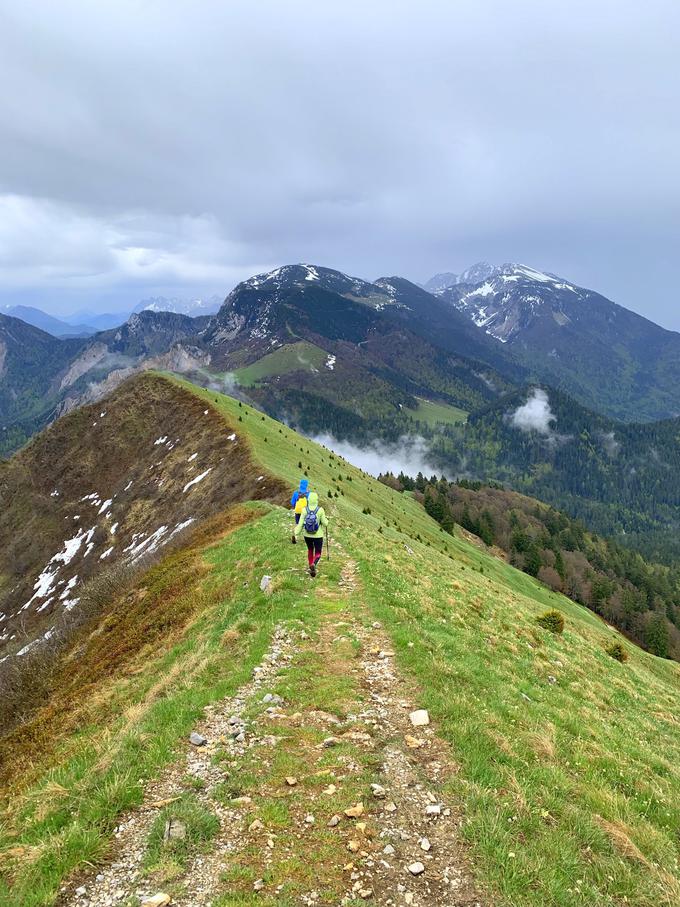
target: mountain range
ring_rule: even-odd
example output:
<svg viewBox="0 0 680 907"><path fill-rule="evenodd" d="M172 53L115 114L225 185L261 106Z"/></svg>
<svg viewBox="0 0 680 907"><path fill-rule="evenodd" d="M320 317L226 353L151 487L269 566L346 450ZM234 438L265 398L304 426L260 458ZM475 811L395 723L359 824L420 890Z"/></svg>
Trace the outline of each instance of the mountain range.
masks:
<svg viewBox="0 0 680 907"><path fill-rule="evenodd" d="M179 371L208 386L236 389L243 398L311 435L322 433L357 443L396 442L406 434L424 437L437 467L448 474L502 481L587 520L595 530L638 545L659 558L669 557L678 527L678 451L680 396L680 337L575 284L522 265L493 266L481 262L432 293L401 277L384 277L371 282L312 264L290 265L247 279L231 291L217 313L196 318L153 309L166 303L151 299L123 325L87 338L56 340L16 319L0 316L0 400L1 450L11 452L57 415L102 396L135 371L151 368Z"/></svg>
<svg viewBox="0 0 680 907"><path fill-rule="evenodd" d="M214 295L206 298L165 297L161 296L147 298L139 302L133 309L112 313L103 313L85 310L61 317L55 317L36 307L23 305L6 305L0 308L0 313L19 319L56 337L65 338L90 336L98 332L118 327L126 322L132 314L148 311L159 312L167 312L195 317L214 314L219 310L223 298Z"/></svg>

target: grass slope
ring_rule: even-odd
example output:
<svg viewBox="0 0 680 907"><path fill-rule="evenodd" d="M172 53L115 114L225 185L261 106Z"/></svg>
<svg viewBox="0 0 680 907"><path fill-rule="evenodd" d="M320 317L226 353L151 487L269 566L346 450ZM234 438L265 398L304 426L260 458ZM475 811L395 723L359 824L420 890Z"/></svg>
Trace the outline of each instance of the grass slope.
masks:
<svg viewBox="0 0 680 907"><path fill-rule="evenodd" d="M321 369L328 358L328 353L316 345L306 341L299 341L284 346L262 357L252 364L236 370L234 374L238 383L245 387L249 387L266 378L287 374L294 371Z"/></svg>
<svg viewBox="0 0 680 907"><path fill-rule="evenodd" d="M463 829L480 882L492 892L496 904L516 907L634 905L675 905L680 902L680 725L677 718L680 669L631 646L625 666L606 656L603 646L617 635L592 614L459 538L445 535L412 498L398 494L276 422L229 398L194 388L231 423L247 431L256 460L292 484L307 470L333 518L332 535L358 564L364 583L362 607L391 634L400 667L418 685L441 735L449 741L460 769L447 786L467 817ZM13 785L0 832L1 904L49 905L64 874L83 861L100 858L120 811L141 800L142 782L172 759L205 704L236 690L262 655L275 622L295 616L314 625L319 605L302 570L303 554L282 536L280 510L261 504L251 521L228 533L196 540L191 550L172 556L151 571L139 593L190 601L180 623L170 623L165 645L141 646L116 663L114 646L111 671L70 694L83 719L54 732L53 752L45 754ZM547 607L558 607L567 618L564 636L551 636L534 621ZM265 599L256 585L264 572L274 576L275 594ZM324 561L321 583L337 583L339 563ZM204 569L187 570L187 557Z"/></svg>
<svg viewBox="0 0 680 907"><path fill-rule="evenodd" d="M431 428L436 428L438 424L456 424L467 421L467 412L452 405L443 403L430 401L423 398L418 398L418 407L415 409L407 409L407 411L416 421L423 422Z"/></svg>

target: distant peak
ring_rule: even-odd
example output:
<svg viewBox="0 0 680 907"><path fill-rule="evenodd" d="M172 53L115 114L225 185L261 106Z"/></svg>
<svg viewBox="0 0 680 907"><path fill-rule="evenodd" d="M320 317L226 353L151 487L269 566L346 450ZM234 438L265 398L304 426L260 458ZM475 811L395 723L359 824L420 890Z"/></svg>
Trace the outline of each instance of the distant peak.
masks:
<svg viewBox="0 0 680 907"><path fill-rule="evenodd" d="M462 272L457 279L456 283L460 284L465 283L478 283L489 278L496 269L496 268L486 261L481 261L474 264Z"/></svg>

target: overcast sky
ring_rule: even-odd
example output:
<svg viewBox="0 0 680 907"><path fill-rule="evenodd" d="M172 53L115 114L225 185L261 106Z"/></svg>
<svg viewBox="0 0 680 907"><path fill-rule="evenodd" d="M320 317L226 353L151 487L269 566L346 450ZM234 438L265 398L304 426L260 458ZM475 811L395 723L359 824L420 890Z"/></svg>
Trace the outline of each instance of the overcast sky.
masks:
<svg viewBox="0 0 680 907"><path fill-rule="evenodd" d="M301 0L119 0L101 3L90 0L0 0L0 302L32 303L56 313L84 307L118 308L153 294L225 293L240 279L285 262L304 261L332 266L366 278L397 274L421 281L440 270L461 270L476 260L524 262L589 286L669 327L680 329L677 265L680 235L680 2L674 0L447 0L308 2Z"/></svg>

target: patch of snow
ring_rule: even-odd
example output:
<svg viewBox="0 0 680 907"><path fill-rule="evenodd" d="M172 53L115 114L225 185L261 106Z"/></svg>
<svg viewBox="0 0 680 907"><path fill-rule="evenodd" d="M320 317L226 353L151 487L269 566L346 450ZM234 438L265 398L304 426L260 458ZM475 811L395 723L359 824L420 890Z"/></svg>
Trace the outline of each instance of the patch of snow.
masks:
<svg viewBox="0 0 680 907"><path fill-rule="evenodd" d="M99 559L102 560L108 557L114 550L114 546L112 546L107 549L101 554Z"/></svg>
<svg viewBox="0 0 680 907"><path fill-rule="evenodd" d="M227 439L231 441L235 441L236 439L236 434L234 433L230 434Z"/></svg>
<svg viewBox="0 0 680 907"><path fill-rule="evenodd" d="M314 267L306 265L307 274L305 278L306 281L317 281L320 279L318 273Z"/></svg>
<svg viewBox="0 0 680 907"><path fill-rule="evenodd" d="M336 361L336 356L334 355L330 355L330 353L326 361L325 366L330 370L334 370L334 368Z"/></svg>
<svg viewBox="0 0 680 907"><path fill-rule="evenodd" d="M25 655L33 648L38 644L38 640L34 640L26 645L16 653L16 657L21 657Z"/></svg>
<svg viewBox="0 0 680 907"><path fill-rule="evenodd" d="M57 491L56 489L52 491L50 496L53 497L58 497L59 495L58 489Z"/></svg>
<svg viewBox="0 0 680 907"><path fill-rule="evenodd" d="M177 524L166 541L166 544L177 534L196 521L193 517L186 520Z"/></svg>
<svg viewBox="0 0 680 907"><path fill-rule="evenodd" d="M203 413L204 415L208 415L209 411L207 408Z"/></svg>
<svg viewBox="0 0 680 907"><path fill-rule="evenodd" d="M59 597L62 601L68 598L70 590L72 590L76 585L78 581L78 577L79 576L75 575L67 582L62 592Z"/></svg>
<svg viewBox="0 0 680 907"><path fill-rule="evenodd" d="M162 537L169 529L165 524L157 528L154 533L138 542L135 543L135 536L133 536L133 543L124 550L129 553L131 562L137 559L142 555L153 552L157 548Z"/></svg>
<svg viewBox="0 0 680 907"><path fill-rule="evenodd" d="M133 483L131 479L125 487L124 490L125 491L129 490L129 489Z"/></svg>
<svg viewBox="0 0 680 907"><path fill-rule="evenodd" d="M64 601L63 606L64 610L68 612L68 611L72 610L75 606L80 600L80 596L72 599L68 599Z"/></svg>
<svg viewBox="0 0 680 907"><path fill-rule="evenodd" d="M116 522L110 527L110 530L111 534L115 535L119 524L120 523Z"/></svg>
<svg viewBox="0 0 680 907"><path fill-rule="evenodd" d="M185 493L193 486L199 483L212 471L212 467L209 468L186 484L183 489L183 493Z"/></svg>
<svg viewBox="0 0 680 907"><path fill-rule="evenodd" d="M158 446L158 445L166 443L168 440L168 436L162 436L160 437L154 441L154 446Z"/></svg>
<svg viewBox="0 0 680 907"><path fill-rule="evenodd" d="M495 291L493 284L487 281L479 287L465 295L464 299L475 296L485 296L492 295Z"/></svg>
<svg viewBox="0 0 680 907"><path fill-rule="evenodd" d="M259 482L265 479L264 475L261 475L257 477L256 481Z"/></svg>
<svg viewBox="0 0 680 907"><path fill-rule="evenodd" d="M110 507L114 500L110 499L106 499L101 505L101 506L98 511L98 515L100 515Z"/></svg>
<svg viewBox="0 0 680 907"><path fill-rule="evenodd" d="M197 458L198 454L199 453L194 453L188 458L188 462L191 462Z"/></svg>

